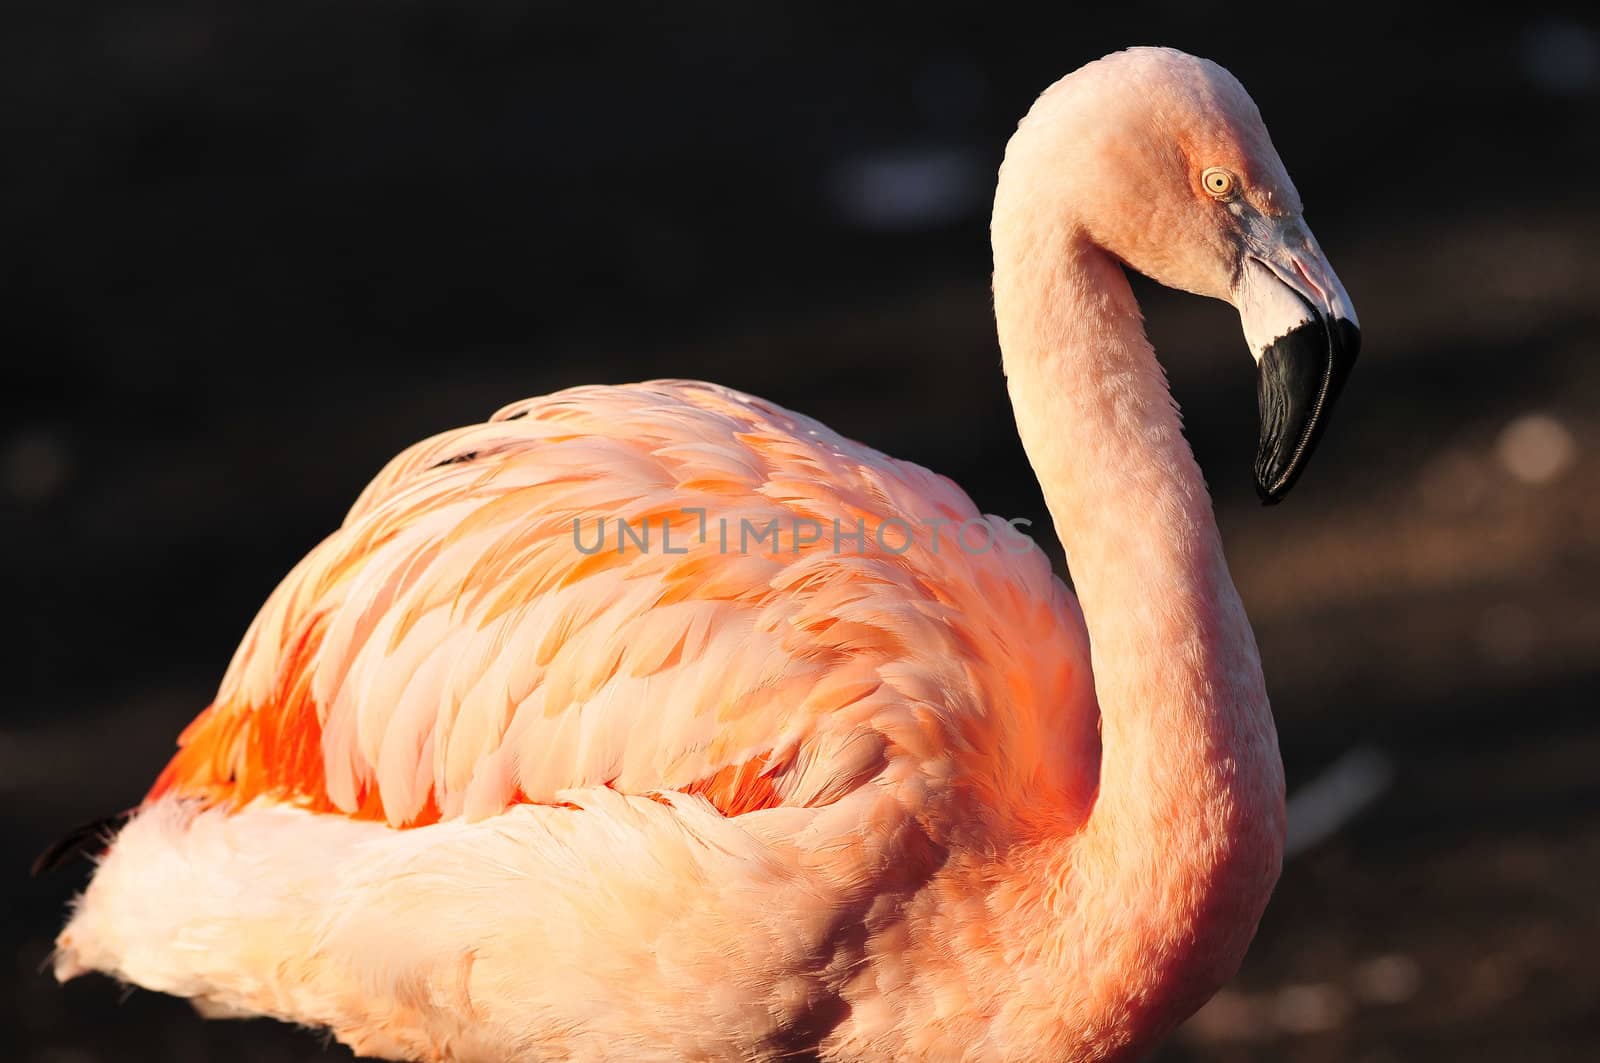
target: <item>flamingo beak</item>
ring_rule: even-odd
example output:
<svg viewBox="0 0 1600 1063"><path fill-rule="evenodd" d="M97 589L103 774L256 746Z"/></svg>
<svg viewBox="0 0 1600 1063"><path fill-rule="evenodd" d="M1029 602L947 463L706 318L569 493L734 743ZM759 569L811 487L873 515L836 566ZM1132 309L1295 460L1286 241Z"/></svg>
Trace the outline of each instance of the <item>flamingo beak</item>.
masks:
<svg viewBox="0 0 1600 1063"><path fill-rule="evenodd" d="M1246 237L1244 254L1231 297L1238 310L1251 351L1258 363L1259 442L1254 468L1257 492L1265 505L1280 503L1299 477L1321 437L1332 408L1356 360L1360 345L1359 324L1348 296L1309 230L1298 217L1277 221L1258 220Z"/></svg>

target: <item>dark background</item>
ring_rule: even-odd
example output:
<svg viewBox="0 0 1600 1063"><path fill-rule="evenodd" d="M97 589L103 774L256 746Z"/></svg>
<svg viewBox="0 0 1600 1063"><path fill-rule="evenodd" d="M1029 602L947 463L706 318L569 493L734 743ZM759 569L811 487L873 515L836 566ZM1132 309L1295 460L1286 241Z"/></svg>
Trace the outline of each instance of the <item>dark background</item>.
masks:
<svg viewBox="0 0 1600 1063"><path fill-rule="evenodd" d="M136 801L214 685L257 605L390 455L414 440L566 384L670 375L716 379L819 416L845 433L954 476L986 511L1043 518L1005 403L988 297L987 201L1007 134L1041 88L1082 63L1128 43L1167 43L1222 61L1253 91L1361 317L1367 347L1320 454L1287 505L1262 511L1250 493L1254 374L1229 307L1138 286L1215 497L1235 573L1260 636L1302 833L1327 820L1292 860L1243 973L1162 1052L1161 1060L1592 1060L1600 1043L1600 454L1600 201L1600 27L1577 6L1508 5L1494 18L1386 4L889 5L848 13L761 4L561 7L504 3L18 3L0 17L0 396L0 491L6 668L0 748L8 998L0 1002L3 1057L27 1061L305 1059L344 1052L270 1023L203 1023L180 1003L92 978L60 989L40 969L82 866L29 881L31 852L73 825Z"/></svg>

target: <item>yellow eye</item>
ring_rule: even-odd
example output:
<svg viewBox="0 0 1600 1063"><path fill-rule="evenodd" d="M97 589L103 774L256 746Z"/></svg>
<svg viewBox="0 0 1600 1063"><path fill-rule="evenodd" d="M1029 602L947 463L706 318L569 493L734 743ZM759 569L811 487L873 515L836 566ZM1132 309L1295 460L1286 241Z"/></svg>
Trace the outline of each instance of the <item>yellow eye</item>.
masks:
<svg viewBox="0 0 1600 1063"><path fill-rule="evenodd" d="M1208 193L1218 199L1224 200L1232 197L1237 188L1237 178L1229 171L1219 167L1213 167L1205 170L1201 178L1203 186Z"/></svg>

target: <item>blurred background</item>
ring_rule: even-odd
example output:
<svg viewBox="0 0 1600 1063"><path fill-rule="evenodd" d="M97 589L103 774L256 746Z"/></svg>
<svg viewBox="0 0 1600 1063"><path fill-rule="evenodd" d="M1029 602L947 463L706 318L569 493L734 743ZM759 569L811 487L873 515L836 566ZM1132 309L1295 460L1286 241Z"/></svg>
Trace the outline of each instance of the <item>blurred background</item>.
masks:
<svg viewBox="0 0 1600 1063"><path fill-rule="evenodd" d="M1253 371L1232 309L1142 284L1137 287L1216 499L1232 566L1258 631L1297 807L1297 848L1242 974L1162 1051L1159 1060L1593 1060L1600 1054L1600 338L1600 27L1587 5L1516 4L1487 19L1379 4L892 4L832 12L815 5L558 5L482 3L12 3L0 17L0 352L0 498L7 681L0 724L7 1059L47 1062L348 1059L346 1050L271 1023L203 1023L180 1002L90 979L59 989L42 970L62 911L87 865L29 880L31 855L69 828L138 800L185 722L206 703L253 611L387 458L412 441L562 385L673 376L713 378L818 416L844 433L955 477L987 512L1045 518L1010 419L991 321L986 210L1005 139L1040 89L1082 63L1130 43L1166 43L1219 60L1257 99L1362 320L1366 350L1310 472L1284 507L1261 510L1249 484L1256 422Z"/></svg>

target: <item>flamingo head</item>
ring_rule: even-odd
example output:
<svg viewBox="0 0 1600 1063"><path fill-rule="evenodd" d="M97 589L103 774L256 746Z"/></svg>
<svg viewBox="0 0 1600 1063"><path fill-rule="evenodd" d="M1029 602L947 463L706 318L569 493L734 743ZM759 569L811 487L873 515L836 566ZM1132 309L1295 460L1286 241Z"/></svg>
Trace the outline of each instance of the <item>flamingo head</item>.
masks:
<svg viewBox="0 0 1600 1063"><path fill-rule="evenodd" d="M1133 48L1089 64L1048 90L1034 113L1057 117L1055 136L1038 139L1055 145L1051 168L1071 167L1069 194L1081 224L1096 243L1134 269L1170 287L1227 300L1237 308L1258 372L1260 432L1254 472L1259 496L1268 505L1282 500L1302 472L1359 352L1360 332L1352 302L1303 219L1301 202L1254 103L1236 78L1213 62L1165 48Z"/></svg>

